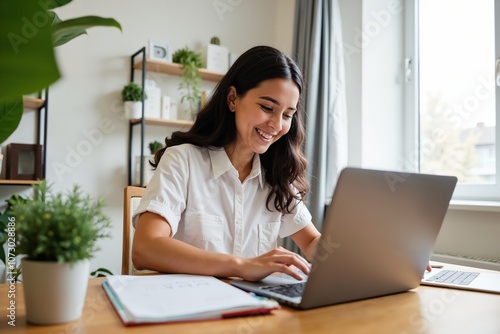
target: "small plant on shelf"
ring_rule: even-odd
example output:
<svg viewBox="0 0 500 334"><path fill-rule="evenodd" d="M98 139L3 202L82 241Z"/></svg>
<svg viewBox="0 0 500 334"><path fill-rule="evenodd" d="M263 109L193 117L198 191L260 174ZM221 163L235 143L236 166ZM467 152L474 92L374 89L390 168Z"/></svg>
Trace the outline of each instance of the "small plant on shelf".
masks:
<svg viewBox="0 0 500 334"><path fill-rule="evenodd" d="M152 156L153 155L157 152L157 151L163 147L163 144L161 142L157 141L154 141L149 143L149 148Z"/></svg>
<svg viewBox="0 0 500 334"><path fill-rule="evenodd" d="M142 87L137 84L132 82L124 86L121 93L122 98L123 102L132 101L142 101Z"/></svg>
<svg viewBox="0 0 500 334"><path fill-rule="evenodd" d="M179 90L184 91L180 102L188 101L188 111L191 115L192 118L194 118L198 109L200 98L200 94L201 76L198 70L202 65L201 55L185 47L176 51L173 55L173 62L181 64L183 73L181 74L182 80L179 86Z"/></svg>
<svg viewBox="0 0 500 334"><path fill-rule="evenodd" d="M141 86L135 83L131 82L123 87L121 94L122 99L124 103L125 113L126 117L130 119L136 119L142 117L142 98L143 90ZM146 100L147 96L144 92L144 97Z"/></svg>

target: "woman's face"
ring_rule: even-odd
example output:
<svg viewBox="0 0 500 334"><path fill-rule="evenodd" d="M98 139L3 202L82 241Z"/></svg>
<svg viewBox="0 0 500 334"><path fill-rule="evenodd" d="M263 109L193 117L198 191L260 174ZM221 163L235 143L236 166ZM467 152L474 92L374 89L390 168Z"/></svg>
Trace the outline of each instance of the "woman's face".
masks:
<svg viewBox="0 0 500 334"><path fill-rule="evenodd" d="M277 78L263 81L256 87L250 90L243 96L238 96L235 88L231 87L228 94L228 103L229 109L235 113L235 119L237 131L236 141L234 144L234 148L240 151L247 150L257 154L261 154L267 151L271 144L275 142L289 131L292 123L292 117L296 111L300 93L298 88L294 81L287 79Z"/></svg>

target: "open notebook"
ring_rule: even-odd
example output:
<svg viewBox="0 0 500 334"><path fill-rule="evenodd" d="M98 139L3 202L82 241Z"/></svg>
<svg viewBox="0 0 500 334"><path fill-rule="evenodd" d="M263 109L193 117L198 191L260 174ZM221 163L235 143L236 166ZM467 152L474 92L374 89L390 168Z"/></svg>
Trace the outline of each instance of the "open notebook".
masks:
<svg viewBox="0 0 500 334"><path fill-rule="evenodd" d="M122 275L107 276L107 281L103 281L103 287L120 318L125 325L134 325L156 323L190 321L214 319L253 314L263 314L268 313L275 309L279 308L279 304L273 300L252 295L238 289L214 277L194 275L168 274L170 275L144 275L140 276Z"/></svg>

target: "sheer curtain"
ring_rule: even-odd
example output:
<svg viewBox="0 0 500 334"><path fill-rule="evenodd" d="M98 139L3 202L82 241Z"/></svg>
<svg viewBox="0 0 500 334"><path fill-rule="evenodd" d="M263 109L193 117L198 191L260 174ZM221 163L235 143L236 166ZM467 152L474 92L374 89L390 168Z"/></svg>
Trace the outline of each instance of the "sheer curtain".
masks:
<svg viewBox="0 0 500 334"><path fill-rule="evenodd" d="M321 230L326 205L333 192L339 172L347 163L347 120L345 96L345 81L341 23L338 0L296 0L295 17L295 29L292 56L303 71L305 82L304 100L306 135L304 150L309 163L308 176L311 183L311 192L307 198L307 205L312 215L313 223ZM284 242L284 247L295 251L299 250L288 237Z"/></svg>

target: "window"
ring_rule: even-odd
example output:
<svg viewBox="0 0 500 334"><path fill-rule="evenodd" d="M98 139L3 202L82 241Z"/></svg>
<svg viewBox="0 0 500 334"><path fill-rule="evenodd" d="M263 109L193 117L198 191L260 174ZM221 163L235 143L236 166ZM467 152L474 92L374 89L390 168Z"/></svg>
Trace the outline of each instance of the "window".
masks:
<svg viewBox="0 0 500 334"><path fill-rule="evenodd" d="M415 165L413 169L423 173L453 175L457 176L459 181L454 195L455 199L469 199L496 200L500 199L500 161L499 136L496 130L496 120L500 115L497 99L500 83L500 33L495 35L495 31L500 31L500 0L415 0L414 6L406 9L407 46L405 51L406 81L406 104L408 115L407 140L406 149L418 153L413 155Z"/></svg>

